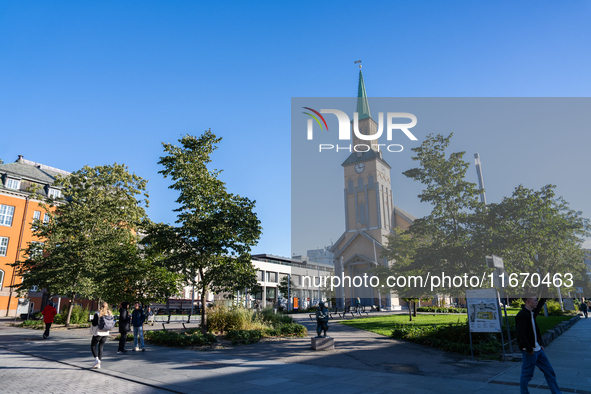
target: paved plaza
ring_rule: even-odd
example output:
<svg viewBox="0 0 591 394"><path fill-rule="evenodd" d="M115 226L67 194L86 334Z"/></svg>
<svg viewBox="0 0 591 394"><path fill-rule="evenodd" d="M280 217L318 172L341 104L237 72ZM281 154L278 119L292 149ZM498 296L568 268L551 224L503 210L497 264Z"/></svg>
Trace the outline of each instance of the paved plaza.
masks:
<svg viewBox="0 0 591 394"><path fill-rule="evenodd" d="M91 370L93 359L90 353L90 337L87 329L52 331L50 339L41 340L42 331L8 327L3 319L0 323L0 393L171 393L297 393L301 392L324 393L455 393L498 393L517 392L521 362L484 362L418 345L394 340L339 324L331 324L330 334L336 339L336 351L316 352L310 350L310 338L280 340L211 351L195 351L147 345L147 352L130 352L126 355L116 355L117 345L115 341L107 341L101 370ZM547 354L556 371L559 385L566 392L591 394L591 319L582 319L546 348ZM548 393L542 373L537 369L530 386L530 393ZM314 325L305 315L295 318L312 332Z"/></svg>

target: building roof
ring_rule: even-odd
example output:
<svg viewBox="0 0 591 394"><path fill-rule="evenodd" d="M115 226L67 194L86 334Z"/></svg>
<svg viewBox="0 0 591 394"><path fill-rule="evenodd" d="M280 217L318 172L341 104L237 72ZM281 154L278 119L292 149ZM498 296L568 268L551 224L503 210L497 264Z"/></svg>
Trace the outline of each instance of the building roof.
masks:
<svg viewBox="0 0 591 394"><path fill-rule="evenodd" d="M359 75L357 108L358 116L359 120L367 118L371 118L371 116L367 98L366 88L365 88L363 76L361 69L360 70Z"/></svg>
<svg viewBox="0 0 591 394"><path fill-rule="evenodd" d="M69 172L24 159L21 155L14 163L6 163L0 164L0 177L6 176L7 177L31 182L42 185L52 185L54 182L57 175L65 176L70 174ZM14 192L15 190L6 188L4 187L5 179L0 179L0 190L4 190ZM22 185L20 192L28 192ZM40 190L38 192L45 194L44 191Z"/></svg>

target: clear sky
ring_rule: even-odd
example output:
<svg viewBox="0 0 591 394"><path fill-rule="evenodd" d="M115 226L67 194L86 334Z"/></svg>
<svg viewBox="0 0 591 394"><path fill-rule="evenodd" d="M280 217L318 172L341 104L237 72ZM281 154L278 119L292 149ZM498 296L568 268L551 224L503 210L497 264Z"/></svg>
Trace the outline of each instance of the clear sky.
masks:
<svg viewBox="0 0 591 394"><path fill-rule="evenodd" d="M0 1L0 158L9 163L22 154L27 159L71 171L86 165L125 163L135 173L149 180L150 206L148 212L153 221L174 222L174 192L166 189L170 183L158 174L157 160L162 153L161 142L175 142L182 134L198 134L209 128L223 140L213 159L230 191L255 199L264 234L254 252L290 255L290 172L290 103L292 97L346 97L356 95L358 70L352 62L361 58L369 96L378 97L586 97L591 90L591 3L587 1L491 2L459 1L290 2L120 1ZM569 161L557 186L589 195L587 188L571 186L586 183L589 157L569 157L569 147L589 142L567 130L559 130L543 138L550 145L553 138L564 142L560 151ZM491 158L482 156L486 184L500 183L506 174L490 170ZM576 209L591 215L589 207L572 205ZM571 202L579 197L564 195ZM554 173L546 183L554 183Z"/></svg>

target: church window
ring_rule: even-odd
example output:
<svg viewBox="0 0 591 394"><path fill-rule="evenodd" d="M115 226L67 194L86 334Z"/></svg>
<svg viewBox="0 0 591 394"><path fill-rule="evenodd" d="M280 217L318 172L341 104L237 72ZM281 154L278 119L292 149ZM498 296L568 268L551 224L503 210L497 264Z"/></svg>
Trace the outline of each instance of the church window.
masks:
<svg viewBox="0 0 591 394"><path fill-rule="evenodd" d="M354 183L352 179L349 179L348 184L348 193L354 193Z"/></svg>
<svg viewBox="0 0 591 394"><path fill-rule="evenodd" d="M364 189L364 185L363 178L359 178L358 181L358 191L362 191Z"/></svg>
<svg viewBox="0 0 591 394"><path fill-rule="evenodd" d="M368 178L368 184L367 189L370 190L374 189L374 179L372 175L369 175Z"/></svg>
<svg viewBox="0 0 591 394"><path fill-rule="evenodd" d="M366 224L366 214L365 203L361 202L359 205L359 223L362 224Z"/></svg>

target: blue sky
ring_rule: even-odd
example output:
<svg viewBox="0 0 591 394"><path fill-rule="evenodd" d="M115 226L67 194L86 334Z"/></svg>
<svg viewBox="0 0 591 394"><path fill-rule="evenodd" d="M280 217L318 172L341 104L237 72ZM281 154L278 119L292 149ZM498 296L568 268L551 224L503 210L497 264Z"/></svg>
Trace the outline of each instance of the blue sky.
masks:
<svg viewBox="0 0 591 394"><path fill-rule="evenodd" d="M591 3L583 1L549 2L400 1L396 2L272 2L124 1L79 2L6 1L0 3L0 158L7 162L22 154L27 159L71 171L86 165L125 163L133 172L149 180L150 216L154 221L173 222L175 193L167 189L169 182L160 176L157 161L162 152L161 142L175 142L182 134L198 134L209 128L224 139L214 157L213 167L224 170L222 177L231 191L255 199L264 234L254 253L290 254L290 103L292 97L346 97L356 95L358 70L352 62L362 58L368 94L374 97L587 97L591 89ZM573 191L563 197L572 202L590 190L575 185L584 183L590 159L581 156L576 169L570 165L558 186ZM568 157L568 144L581 145L580 136L561 130L545 138L565 141L562 154ZM487 158L483 157L485 184L503 180L503 172L487 171ZM588 206L571 206L590 215Z"/></svg>

